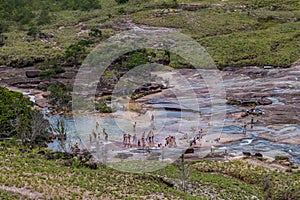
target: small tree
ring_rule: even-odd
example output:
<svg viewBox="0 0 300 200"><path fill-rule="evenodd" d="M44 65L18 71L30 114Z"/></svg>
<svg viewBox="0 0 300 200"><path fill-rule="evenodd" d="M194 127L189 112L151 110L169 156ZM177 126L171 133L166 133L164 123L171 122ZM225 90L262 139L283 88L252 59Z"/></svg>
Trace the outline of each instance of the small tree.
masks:
<svg viewBox="0 0 300 200"><path fill-rule="evenodd" d="M50 136L51 136L50 128L50 124L48 120L44 118L43 114L39 111L37 110L33 110L30 114L30 123L29 121L30 129L30 136L29 134L30 142L31 140L34 144L41 145L46 145Z"/></svg>
<svg viewBox="0 0 300 200"><path fill-rule="evenodd" d="M48 140L51 135L50 130L50 125L49 123L38 110L34 110L30 112L29 117L28 117L24 114L20 114L17 119L16 122L16 129L20 137L23 144L29 146L43 146L47 144Z"/></svg>
<svg viewBox="0 0 300 200"><path fill-rule="evenodd" d="M65 57L69 60L74 61L76 63L78 63L79 58L86 52L85 47L82 46L78 44L72 44L66 49L65 53Z"/></svg>
<svg viewBox="0 0 300 200"><path fill-rule="evenodd" d="M17 128L15 129L21 139L23 145L30 145L31 143L31 142L28 136L30 135L29 124L28 118L27 118L25 114L21 114L16 118L15 123L16 124L12 124Z"/></svg>
<svg viewBox="0 0 300 200"><path fill-rule="evenodd" d="M38 18L37 23L39 25L43 25L47 24L51 21L49 13L49 10L47 9L43 9L40 14Z"/></svg>
<svg viewBox="0 0 300 200"><path fill-rule="evenodd" d="M53 133L55 133L58 138L58 142L62 151L65 152L69 151L68 150L67 135L67 131L66 124L65 120L61 119L57 119L56 123L55 125L51 125L51 130L52 128Z"/></svg>
<svg viewBox="0 0 300 200"><path fill-rule="evenodd" d="M185 192L187 191L187 182L189 175L189 173L185 165L184 153L183 153L180 158L180 168L179 166L181 173L180 175L181 181L182 190Z"/></svg>
<svg viewBox="0 0 300 200"><path fill-rule="evenodd" d="M69 92L69 89L64 84L60 83L55 83L57 84L52 84L46 89L52 93L48 96L49 102L51 104L57 106L58 109L64 109L68 110L70 107L71 96Z"/></svg>
<svg viewBox="0 0 300 200"><path fill-rule="evenodd" d="M32 27L30 27L27 33L27 35L33 37L35 40L36 38L36 36L41 32L34 26Z"/></svg>
<svg viewBox="0 0 300 200"><path fill-rule="evenodd" d="M2 32L1 31L0 29L0 46L3 46L5 43L6 38Z"/></svg>
<svg viewBox="0 0 300 200"><path fill-rule="evenodd" d="M91 29L90 33L89 31L89 36L92 37L102 37L102 31L98 29L92 28L94 29Z"/></svg>

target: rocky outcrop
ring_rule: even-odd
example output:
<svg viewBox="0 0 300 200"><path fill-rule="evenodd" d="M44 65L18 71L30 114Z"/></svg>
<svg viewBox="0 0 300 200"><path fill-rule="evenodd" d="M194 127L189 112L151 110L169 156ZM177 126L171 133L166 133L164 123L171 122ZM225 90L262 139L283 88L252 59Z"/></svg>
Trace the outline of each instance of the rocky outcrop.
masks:
<svg viewBox="0 0 300 200"><path fill-rule="evenodd" d="M272 104L272 102L271 100L264 97L260 98L255 98L247 97L247 95L246 93L244 98L229 98L227 102L228 104L235 105L249 106L262 105L268 105Z"/></svg>
<svg viewBox="0 0 300 200"><path fill-rule="evenodd" d="M38 77L41 71L39 70L29 70L25 72L27 78L34 78Z"/></svg>
<svg viewBox="0 0 300 200"><path fill-rule="evenodd" d="M194 148L188 148L187 150L186 148L185 154L189 154L194 153Z"/></svg>
<svg viewBox="0 0 300 200"><path fill-rule="evenodd" d="M138 88L134 90L134 93L133 93L131 98L134 99L134 100L150 94L153 94L158 93L162 91L162 89L166 89L168 86L164 84L154 83L147 83Z"/></svg>

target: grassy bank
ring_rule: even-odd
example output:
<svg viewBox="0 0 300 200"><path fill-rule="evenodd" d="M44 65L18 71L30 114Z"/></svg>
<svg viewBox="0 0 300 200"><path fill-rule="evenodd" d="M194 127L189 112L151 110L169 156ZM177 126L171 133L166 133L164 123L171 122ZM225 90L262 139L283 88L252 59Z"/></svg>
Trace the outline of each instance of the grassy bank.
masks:
<svg viewBox="0 0 300 200"><path fill-rule="evenodd" d="M65 53L69 46L83 40L90 40L90 44L85 49L83 57L101 41L121 30L127 19L132 19L134 23L143 24L150 26L178 28L184 33L192 37L205 47L220 68L231 66L241 66L256 65L260 66L269 65L283 67L288 67L300 57L299 48L300 5L298 0L288 1L284 0L276 1L272 0L252 1L231 0L225 1L216 0L212 1L204 0L193 1L189 0L141 1L130 0L124 4L118 4L112 0L103 0L99 1L100 8L86 10L82 9L68 9L52 4L50 0L46 6L50 7L47 20L41 24L39 14L45 8L35 5L34 17L29 23L22 24L11 21L7 21L8 26L0 32L4 39L4 44L0 49L0 64L15 66L22 66L33 65L39 62L44 62L48 60L62 60L66 55ZM88 33L93 29L102 30L102 37L95 39ZM32 29L42 33L42 35L32 35Z"/></svg>
<svg viewBox="0 0 300 200"><path fill-rule="evenodd" d="M134 174L121 172L101 166L96 169L90 169L81 165L78 159L65 159L57 154L52 159L46 159L49 151L45 150L45 155L39 154L37 149L31 150L24 147L13 142L0 142L1 151L0 174L0 184L14 191L7 191L0 188L0 195L2 199L26 198L26 193L32 193L42 198L59 199L80 199L84 198L93 199L191 199L265 199L282 199L285 197L295 199L299 197L299 174L297 171L291 172L284 172L253 165L246 162L238 161L225 162L205 160L189 162L184 164L180 161L168 166L153 173L139 174ZM16 188L22 188L23 192L17 192Z"/></svg>

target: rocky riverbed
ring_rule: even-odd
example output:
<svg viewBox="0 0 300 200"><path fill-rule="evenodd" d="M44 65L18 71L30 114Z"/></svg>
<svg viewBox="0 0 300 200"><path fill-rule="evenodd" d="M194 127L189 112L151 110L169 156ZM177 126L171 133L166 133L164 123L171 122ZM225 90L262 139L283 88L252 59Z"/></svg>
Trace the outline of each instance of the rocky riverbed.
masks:
<svg viewBox="0 0 300 200"><path fill-rule="evenodd" d="M300 144L300 119L299 115L300 111L300 84L299 80L300 76L300 66L296 65L290 68L284 69L268 67L263 68L255 67L247 67L240 69L227 69L220 72L224 79L218 83L223 85L226 91L226 96L222 101L248 102L247 104L231 105L221 103L219 106L226 110L226 114L224 118L224 125L221 135L212 131L202 142L202 147L218 146L222 149L229 149L236 152L246 151L257 152L261 152L265 155L274 156L280 154L285 154L293 156L299 164ZM198 128L210 129L205 124L210 122L211 116L209 98L210 94L201 76L201 74L194 70L186 70L180 70L179 73L188 79L192 79L193 86L184 91L185 94L196 93L198 100L202 124ZM184 96L184 94L178 94L174 95L174 91L170 88L158 94L154 94L141 99L138 101L154 104L160 104L160 107L170 108L180 108L180 104L177 99L178 96ZM250 110L253 108L258 108L262 110L262 114L256 115L249 115L242 118L242 111ZM177 72L169 72L162 76L169 77L178 76ZM242 125L248 122L246 134L238 135L242 133ZM219 137L221 138L219 143L213 142L213 139ZM254 124L251 126L251 117L254 117ZM195 99L191 99L189 103L192 104ZM171 84L178 84L175 82L171 82Z"/></svg>
<svg viewBox="0 0 300 200"><path fill-rule="evenodd" d="M300 96L300 65L298 61L290 68L275 68L271 66L259 67L228 68L221 71L215 70L216 77L204 71L192 69L153 71L152 75L162 80L168 80L169 87L157 90L157 93L148 92L147 95L135 101L143 111L142 113L124 112L120 109L111 115L97 116L90 124L83 120L82 135L87 139L93 128L95 120L104 119L103 123L111 133L121 129L114 139L120 139L123 131L132 131L132 123L137 120L140 131L151 129L155 126L157 134L157 142L164 142L165 137L171 134L176 135L178 142L182 147L187 148L191 140L200 128L204 129L205 135L201 142L193 146L208 150L212 146L225 147L234 151L253 151L273 155L282 153L291 155L295 158L299 159L300 130L299 126L300 122L299 112ZM50 79L40 79L39 75L40 71L33 67L23 68L13 68L5 66L0 66L0 85L19 91L31 98L39 108L47 108L51 107L45 98L49 93L45 90L50 83L61 82L65 84L72 84L78 68L68 68L64 73L56 75ZM208 81L216 79L215 85L221 85L224 90L223 96L217 95L218 91L210 91ZM262 113L257 115L251 114L242 118L242 111L250 110L258 107ZM155 123L151 125L149 121L150 113L155 113ZM243 123L248 123L245 134L242 127ZM117 122L118 129L112 128L112 124ZM112 93L104 88L100 93ZM253 127L249 124L253 116ZM220 142L215 142L216 138L220 138ZM188 138L183 137L188 132ZM118 119L113 122L109 119Z"/></svg>
<svg viewBox="0 0 300 200"><path fill-rule="evenodd" d="M113 155L122 154L130 155L130 159L147 159L149 155L144 152L135 151L138 146L124 147L122 143L122 133L134 133L132 124L137 121L137 126L135 131L140 139L143 130L147 132L154 128L155 138L155 146L160 143L165 144L165 138L171 135L176 137L178 152L173 149L164 150L173 159L180 155L180 151L189 147L191 141L200 129L203 129L203 138L192 145L195 154L188 156L192 159L206 157L213 146L218 153L228 152L232 155L240 156L243 151L251 154L260 153L265 157L273 158L277 155L286 155L291 157L296 163L300 164L300 141L299 110L299 65L286 69L275 69L252 67L248 67L241 69L228 69L224 71L219 71L224 79L218 82L223 85L227 94L212 105L211 99L214 94L209 91L200 71L188 69L152 72L152 75L164 79L169 79L170 83L169 87L160 92L142 97L135 102L141 110L136 112L120 109L116 112L108 115L101 115L97 114L79 117L74 120L78 131L87 148L96 149L96 142L89 143L89 135L95 127L96 121L100 122L101 128L105 128L109 135L111 143L107 143L107 147L114 152L107 161L113 162L117 160ZM242 117L242 112L253 108L260 109L262 113ZM226 104L229 99L234 99L250 103L245 105L238 105ZM212 119L213 111L218 113L219 109L225 111L221 118ZM191 84L184 88L178 78L189 80ZM115 102L122 108L127 102L116 99ZM246 134L241 126L247 122ZM155 115L155 121L151 122L151 114ZM252 73L259 74L265 74L252 77ZM159 153L158 148L152 149ZM254 117L252 125L250 119Z"/></svg>
<svg viewBox="0 0 300 200"><path fill-rule="evenodd" d="M163 143L165 135L178 131L178 139L182 138L184 133L195 134L196 132L191 130L192 128L197 129L203 128L207 133L202 142L194 146L198 148L201 143L202 150L206 148L206 153L212 145L222 148L225 147L234 151L244 151L263 152L267 155L284 154L288 154L299 159L300 129L300 119L299 115L300 111L300 66L296 65L292 67L284 69L267 67L263 68L257 67L246 67L239 69L233 68L229 68L222 71L218 71L223 79L218 82L225 87L226 95L220 101L217 106L225 111L223 122L224 126L217 130L210 130L211 117L212 115L210 93L201 73L191 69L187 69L159 72L152 72L153 75L162 79L169 79L170 83L170 87L157 93L148 95L137 100L137 103L146 110L153 112L156 116L155 126L157 127L157 132L161 131L161 137L158 137ZM39 85L45 82L36 78L27 78L26 71L34 69L18 69L1 66L1 85L21 92L33 99L38 106L44 108L49 106L46 99L47 92L39 89ZM120 118L119 122L125 126L127 131L131 131L131 125L133 121L137 121L140 126L140 131L151 124L143 123L149 119L149 112L147 115L135 114L121 114L119 110L116 114L112 114L111 118ZM263 111L263 115L254 115L254 123L252 129L250 124L247 127L247 133L243 135L242 126L245 122L250 123L252 114L243 118L241 114L243 110L249 110L254 107L258 107ZM195 99L187 95L192 93L196 95L199 108L196 112L185 105L195 104ZM190 87L182 88L180 81L176 80L179 74L191 83ZM86 128L86 136L90 133L92 125ZM227 105L228 101L235 102L241 105ZM178 122L183 121L180 131L178 128ZM215 139L220 137L220 143L213 142ZM185 147L189 146L188 141L182 143ZM114 132L114 129L108 128L108 131ZM120 139L121 135L115 137ZM131 116L129 121L127 116Z"/></svg>

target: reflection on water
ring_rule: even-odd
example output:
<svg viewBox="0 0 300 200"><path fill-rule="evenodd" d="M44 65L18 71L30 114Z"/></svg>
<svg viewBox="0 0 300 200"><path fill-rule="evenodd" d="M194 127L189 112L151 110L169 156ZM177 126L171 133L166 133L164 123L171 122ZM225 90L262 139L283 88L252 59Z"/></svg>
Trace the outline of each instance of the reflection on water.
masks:
<svg viewBox="0 0 300 200"><path fill-rule="evenodd" d="M81 116L76 118L63 116L68 132L68 140L71 142L80 141L87 149L95 150L97 146L89 144L89 136L93 129L98 133L102 134L102 130L104 127L109 135L109 141L117 141L122 145L122 137L124 133L136 133L139 138L144 130L146 133L154 127L155 129L155 144L161 143L165 144L165 138L170 135L176 135L177 139L183 137L183 133L189 133L189 138L193 138L196 133L192 129L198 130L201 128L207 128L207 122L202 119L203 114L187 111L178 111L159 109L154 107L151 112L155 113L155 122L151 125L150 115L149 111L138 116L129 116L129 112L127 117L121 116L125 113L119 110L112 115L106 116L95 115ZM255 126L247 131L247 139L243 139L238 141L216 147L221 150L226 149L230 152L237 152L248 151L254 153L261 152L265 155L273 156L280 154L290 155L295 162L300 164L300 144L296 145L283 144L259 137L262 133L275 137L287 134L292 137L300 134L300 126L288 126L277 130L271 127L261 126ZM161 151L161 149L156 149L146 150L134 148L125 149L113 147L116 148L114 155L117 153L128 153L139 154L140 158L148 159L150 152ZM238 133L242 133L242 127L235 124L227 119L221 133L233 136ZM177 104L161 99L151 100L150 104L157 104L157 108L168 106L177 107ZM157 158L160 161L164 156L166 161L169 156L178 158L178 152L173 151L166 151ZM56 140L54 143L49 144L49 148L59 151L59 146ZM54 124L60 116L54 115L49 117L50 122ZM232 106L228 106L227 111L237 112L239 108ZM187 140L179 144L183 144L181 152L189 146ZM137 121L137 127L134 132L132 125L134 121ZM204 113L210 114L211 109L203 108ZM97 130L95 126L97 120L101 124ZM208 134L214 134L214 129ZM201 149L196 151L202 151Z"/></svg>

